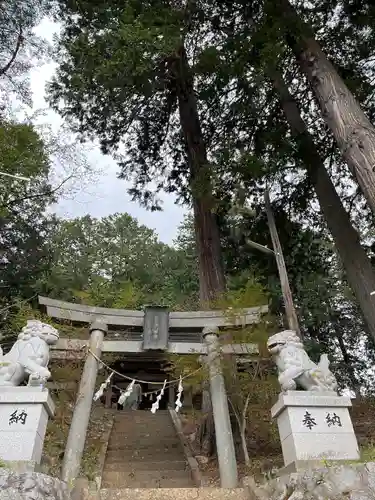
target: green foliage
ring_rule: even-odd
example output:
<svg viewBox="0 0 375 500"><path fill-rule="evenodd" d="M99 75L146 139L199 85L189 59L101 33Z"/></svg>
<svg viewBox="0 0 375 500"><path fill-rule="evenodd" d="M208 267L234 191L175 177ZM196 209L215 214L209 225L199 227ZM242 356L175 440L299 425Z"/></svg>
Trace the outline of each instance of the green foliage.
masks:
<svg viewBox="0 0 375 500"><path fill-rule="evenodd" d="M191 272L193 264L185 255L183 248L175 249L159 242L155 233L144 226L140 226L137 221L127 214L117 214L101 219L93 219L88 216L74 220L57 222L51 238L51 244L56 264L51 273L48 286L51 295L57 298L82 302L91 305L122 308L138 309L147 303L165 304L172 308L184 308L185 302L196 307L192 300L197 289L197 276Z"/></svg>
<svg viewBox="0 0 375 500"><path fill-rule="evenodd" d="M20 174L26 177L47 176L49 168L49 161L42 140L33 127L27 124L17 123L9 121L10 122L2 122L0 129L0 137L1 167L2 171L12 175Z"/></svg>
<svg viewBox="0 0 375 500"><path fill-rule="evenodd" d="M243 288L229 290L223 299L217 304L219 308L230 312L232 309L236 311L246 308L266 305L268 301L267 293L263 285L254 277L247 280Z"/></svg>
<svg viewBox="0 0 375 500"><path fill-rule="evenodd" d="M80 303L88 305L128 309L140 309L144 301L144 297L141 290L137 289L134 283L130 282L112 283L111 281L98 277L94 277L92 281L85 290L79 291L73 291L74 296Z"/></svg>
<svg viewBox="0 0 375 500"><path fill-rule="evenodd" d="M185 376L191 374L184 382L184 387L189 388L193 391L193 394L199 393L202 389L204 382L208 380L208 372L206 367L202 365L199 359L199 355L182 355L168 354L167 359L170 364L168 369L173 379L178 379L180 375Z"/></svg>
<svg viewBox="0 0 375 500"><path fill-rule="evenodd" d="M176 129L172 125L176 107L173 75L169 73L169 64L177 54L181 41L184 12L168 2L159 1L149 4L133 1L124 6L115 1L105 2L101 0L80 2L79 6L69 1L60 0L58 17L62 24L58 55L60 64L56 76L50 86L51 103L65 116L70 118L80 132L87 137L94 134L98 136L104 152L115 152L125 140L129 160L120 159L123 177L134 179L134 187L130 190L133 195L149 206L156 208L158 204L148 189L141 193L137 185L149 186L152 180L160 188L165 186L169 190L182 183L176 174L181 170L181 157L176 166L169 169L163 157L165 144L173 148L169 126L175 135ZM60 108L60 99L64 96L64 108ZM165 177L169 177L169 187L165 182ZM174 149L179 150L178 141Z"/></svg>
<svg viewBox="0 0 375 500"><path fill-rule="evenodd" d="M266 304L266 295L262 286L258 283L254 281L249 281L243 289L228 292L226 298L222 297L217 305L220 309L224 310L229 324L237 324L241 325L241 319L244 314L244 308L253 307ZM175 378L185 374L194 373L194 375L186 380L186 385L192 387L194 392L199 392L202 388L202 384L208 380L207 366L202 366L199 359L200 355L178 355L168 354L168 358L171 372ZM235 328L226 328L221 331L220 342L224 344L232 341L239 344L258 343L265 343L267 336L267 324L261 320L259 324ZM242 389L248 385L248 376L242 376L239 380ZM224 371L233 369L224 361ZM247 397L246 389L244 389L245 393L243 400Z"/></svg>
<svg viewBox="0 0 375 500"><path fill-rule="evenodd" d="M367 446L362 447L360 451L360 461L364 463L373 462L375 461L375 447L374 443L368 443Z"/></svg>
<svg viewBox="0 0 375 500"><path fill-rule="evenodd" d="M7 341L8 337L12 338L19 333L29 319L41 319L41 313L37 310L33 309L29 303L20 300L13 303L9 313L7 317L7 321L2 333L3 340Z"/></svg>
<svg viewBox="0 0 375 500"><path fill-rule="evenodd" d="M36 295L43 287L51 262L50 250L46 242L46 238L50 225L50 219L46 214L46 208L54 199L51 193L48 177L50 165L45 145L33 127L30 125L3 120L0 127L0 171L14 175L18 174L30 178L28 182L1 175L0 190L0 246L1 250L0 277L1 294L0 303L1 313L0 320L2 328L6 327L9 318L26 311L19 304L26 300L30 305L35 299Z"/></svg>

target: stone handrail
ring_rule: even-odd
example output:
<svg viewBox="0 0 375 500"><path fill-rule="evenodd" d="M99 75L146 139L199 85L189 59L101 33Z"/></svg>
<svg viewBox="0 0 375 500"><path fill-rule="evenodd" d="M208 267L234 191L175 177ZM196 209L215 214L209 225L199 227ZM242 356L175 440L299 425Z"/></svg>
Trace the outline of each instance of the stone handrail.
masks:
<svg viewBox="0 0 375 500"><path fill-rule="evenodd" d="M196 487L200 488L204 486L204 480L197 461L193 454L191 447L188 441L185 437L182 428L182 424L179 416L173 408L169 408L169 414L184 452L187 461L190 468L192 478L195 483Z"/></svg>

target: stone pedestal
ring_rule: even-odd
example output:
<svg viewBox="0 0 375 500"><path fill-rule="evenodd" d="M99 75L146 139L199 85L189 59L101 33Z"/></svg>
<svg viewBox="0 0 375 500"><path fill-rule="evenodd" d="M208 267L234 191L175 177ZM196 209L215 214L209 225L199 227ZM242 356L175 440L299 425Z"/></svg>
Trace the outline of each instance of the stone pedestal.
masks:
<svg viewBox="0 0 375 500"><path fill-rule="evenodd" d="M54 405L47 389L40 387L2 387L0 389L0 457L3 461L26 462L33 462L40 465L44 439L49 416L53 417L54 411Z"/></svg>
<svg viewBox="0 0 375 500"><path fill-rule="evenodd" d="M289 391L280 395L278 401L271 409L272 417L277 419L284 461L288 471L298 470L312 462L328 460L359 460L359 449L348 409L351 405L350 398L339 396L333 392Z"/></svg>

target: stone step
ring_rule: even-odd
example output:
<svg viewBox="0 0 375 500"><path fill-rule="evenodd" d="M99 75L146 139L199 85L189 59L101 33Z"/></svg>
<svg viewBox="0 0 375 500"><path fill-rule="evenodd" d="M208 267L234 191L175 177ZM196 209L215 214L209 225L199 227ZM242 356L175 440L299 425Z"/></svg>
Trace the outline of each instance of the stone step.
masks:
<svg viewBox="0 0 375 500"><path fill-rule="evenodd" d="M154 414L151 413L151 411L137 411L139 412L120 413L116 415L116 421L119 422L127 420L130 421L143 421L148 420L159 421L165 419L171 419L169 412L165 413L158 411Z"/></svg>
<svg viewBox="0 0 375 500"><path fill-rule="evenodd" d="M153 426L163 427L164 426L168 428L173 427L172 420L166 417L165 418L158 420L149 419L145 419L140 421L136 420L123 420L119 422L117 421L114 422L114 427L121 429L121 428L132 427L136 428L140 427L144 427L148 425Z"/></svg>
<svg viewBox="0 0 375 500"><path fill-rule="evenodd" d="M168 442L175 440L177 440L177 433L169 433L167 434L156 431L154 432L148 428L147 432L140 432L140 433L129 430L126 434L117 434L115 429L114 432L109 441L114 443L121 442L129 442L141 439L142 440L146 440L161 441L162 439Z"/></svg>
<svg viewBox="0 0 375 500"><path fill-rule="evenodd" d="M157 440L143 439L126 441L108 444L108 449L112 450L123 449L131 449L135 448L140 449L159 449L166 450L178 448L178 449L182 448L180 442L176 439L164 440Z"/></svg>
<svg viewBox="0 0 375 500"><path fill-rule="evenodd" d="M131 416L129 415L152 415L150 411L148 410L132 410L130 411L125 411L122 413L120 413L120 410L117 414L120 416L121 415ZM169 410L164 409L160 409L153 415L156 417L163 415L169 415Z"/></svg>
<svg viewBox="0 0 375 500"><path fill-rule="evenodd" d="M184 471L166 470L162 472L160 471L139 471L126 473L115 471L104 471L102 478L102 488L164 488L172 487L176 488L193 487L194 484L189 471Z"/></svg>
<svg viewBox="0 0 375 500"><path fill-rule="evenodd" d="M165 448L158 449L154 447L153 449L146 446L143 448L128 448L113 450L107 449L106 458L119 457L128 457L134 455L138 457L148 457L152 461L156 462L159 460L175 460L179 457L181 461L185 460L185 456L183 452L180 448L171 448L166 450Z"/></svg>
<svg viewBox="0 0 375 500"><path fill-rule="evenodd" d="M140 433L132 432L130 429L127 434L123 434L121 435L117 434L115 430L110 442L114 443L123 442L130 442L138 440L144 440L159 442L162 440L168 441L172 441L177 439L176 433L172 434L173 433L167 434L156 431L154 432L149 429L147 430L149 431Z"/></svg>
<svg viewBox="0 0 375 500"><path fill-rule="evenodd" d="M249 500L249 493L243 488L232 489L212 488L173 488L135 489L102 489L99 495L101 500L174 500L178 499L185 500ZM90 500L97 500L97 497L87 499Z"/></svg>
<svg viewBox="0 0 375 500"><path fill-rule="evenodd" d="M128 423L113 427L117 432L122 433L126 433L130 429L137 431L142 430L150 431L150 429L157 429L166 433L174 431L174 427L168 422L154 423L156 422L149 422L142 424L132 424Z"/></svg>
<svg viewBox="0 0 375 500"><path fill-rule="evenodd" d="M184 460L184 456L181 454L177 455L163 454L156 455L152 455L145 453L137 453L137 451L125 454L119 453L111 453L106 456L106 458L104 470L106 470L106 464L119 463L127 464L133 462L135 466L143 462L166 462L164 461L173 462L181 462Z"/></svg>
<svg viewBox="0 0 375 500"><path fill-rule="evenodd" d="M171 420L170 414L162 414L156 411L156 414L152 414L150 411L142 412L144 411L135 414L119 415L115 417L115 422L122 422L126 421L133 422L139 422L150 421L159 422L163 420Z"/></svg>
<svg viewBox="0 0 375 500"><path fill-rule="evenodd" d="M164 426L168 428L173 427L172 420L166 417L158 420L150 419L145 419L140 421L138 420L123 420L119 422L117 421L114 422L114 426L119 429L128 427L132 427L136 428L140 427L144 427L148 425L153 426L163 427Z"/></svg>
<svg viewBox="0 0 375 500"><path fill-rule="evenodd" d="M169 413L162 413L158 411L154 414L151 413L151 411L140 411L138 412L134 412L123 414L119 413L115 418L116 422L129 421L143 421L147 420L158 421L169 419L170 421L171 417Z"/></svg>
<svg viewBox="0 0 375 500"><path fill-rule="evenodd" d="M170 432L174 430L174 428L170 421L166 421L158 423L150 421L150 422L141 423L127 422L117 426L112 427L118 432L124 433L131 429L136 431L141 430L145 430L156 429L160 430L164 432Z"/></svg>
<svg viewBox="0 0 375 500"><path fill-rule="evenodd" d="M130 435L126 437L117 438L113 438L109 440L109 445L115 446L118 445L134 445L139 442L152 444L159 444L163 443L170 444L177 441L178 439L177 435L171 436L165 436L154 434L148 435L142 434L144 435Z"/></svg>
<svg viewBox="0 0 375 500"><path fill-rule="evenodd" d="M161 456L145 455L134 453L129 455L112 455L108 456L106 460L105 465L109 464L119 464L121 463L125 465L130 463L134 464L134 468L143 462L147 463L168 462L176 462L178 463L183 462L184 458L182 455L174 456L165 455ZM106 470L106 467L103 469Z"/></svg>
<svg viewBox="0 0 375 500"><path fill-rule="evenodd" d="M141 432L136 431L131 429L123 433L119 433L113 428L113 435L111 441L116 442L122 440L129 440L139 438L145 438L147 437L151 439L176 439L176 432L162 432L157 429L155 430L149 427Z"/></svg>
<svg viewBox="0 0 375 500"><path fill-rule="evenodd" d="M130 414L124 415L117 415L115 418L115 422L147 422L145 421L152 422L162 422L160 421L165 420L171 421L171 417L169 414L156 412L154 416L150 411L143 412L143 411L133 415L129 413Z"/></svg>
<svg viewBox="0 0 375 500"><path fill-rule="evenodd" d="M143 428L134 428L130 427L120 431L119 429L113 428L114 434L116 437L121 438L137 435L137 436L148 435L152 436L157 434L164 437L171 437L176 435L175 429L167 429L160 427L161 428L150 425Z"/></svg>
<svg viewBox="0 0 375 500"><path fill-rule="evenodd" d="M134 449L143 450L147 449L151 452L155 451L156 452L172 452L175 450L182 450L182 446L180 442L175 439L168 442L160 441L140 440L132 442L126 443L108 444L108 451L129 450Z"/></svg>
<svg viewBox="0 0 375 500"><path fill-rule="evenodd" d="M124 450L108 451L106 457L106 463L110 463L114 461L123 461L125 462L133 460L137 462L144 460L145 461L155 462L160 461L183 461L185 458L183 453L177 453L174 451L171 453L167 453L163 450L158 453L153 453L146 449L142 450Z"/></svg>
<svg viewBox="0 0 375 500"><path fill-rule="evenodd" d="M182 446L180 442L176 439L168 442L161 440L160 441L140 440L127 443L125 442L113 444L108 444L108 451L129 450L134 449L143 450L147 449L151 452L155 451L156 452L172 452L175 450L182 450Z"/></svg>
<svg viewBox="0 0 375 500"><path fill-rule="evenodd" d="M133 445L139 442L153 444L159 444L163 443L170 444L177 441L178 439L177 435L172 436L152 435L148 435L142 434L144 435L130 435L126 437L110 439L109 444L114 446L119 445Z"/></svg>
<svg viewBox="0 0 375 500"><path fill-rule="evenodd" d="M127 436L117 437L114 435L112 439L110 439L110 443L116 444L117 443L127 443L136 442L137 440L141 440L151 442L151 441L160 442L163 440L167 442L177 441L177 434L165 436L157 433L153 434L154 433L146 434L147 433L141 434L130 434L130 432Z"/></svg>
<svg viewBox="0 0 375 500"><path fill-rule="evenodd" d="M171 418L169 412L158 411L154 414L151 413L151 411L134 411L116 415L115 422L134 421L138 422L151 421L159 421L169 419Z"/></svg>
<svg viewBox="0 0 375 500"><path fill-rule="evenodd" d="M190 472L190 469L187 461L175 460L151 461L140 460L136 462L126 461L122 460L116 461L111 460L106 462L105 472L119 472L123 471L124 473L128 472L137 471L157 471L174 470L172 471L184 470Z"/></svg>
<svg viewBox="0 0 375 500"><path fill-rule="evenodd" d="M134 428L130 427L120 431L119 429L113 428L114 434L117 437L123 438L136 435L138 436L147 435L154 435L158 434L158 435L167 437L171 437L176 435L175 429L169 429L154 427L150 425L143 428Z"/></svg>

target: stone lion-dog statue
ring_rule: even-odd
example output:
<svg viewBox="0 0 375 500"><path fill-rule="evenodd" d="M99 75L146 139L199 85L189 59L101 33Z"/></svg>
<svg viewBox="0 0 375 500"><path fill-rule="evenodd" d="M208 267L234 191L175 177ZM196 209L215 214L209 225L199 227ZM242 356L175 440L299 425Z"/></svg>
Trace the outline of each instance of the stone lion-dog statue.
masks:
<svg viewBox="0 0 375 500"><path fill-rule="evenodd" d="M59 336L58 330L53 327L38 320L29 320L18 336L18 338L8 353L4 355L0 346L0 386L18 386L28 378L28 385L43 385L50 378L51 374L47 367L49 362L49 346L57 343Z"/></svg>
<svg viewBox="0 0 375 500"><path fill-rule="evenodd" d="M278 333L270 337L267 342L267 348L274 358L278 371L278 380L283 392L300 389L308 391L326 391L337 392L337 382L333 374L329 369L329 362L327 354L322 354L317 365L311 360L306 352L300 339L294 331L287 330Z"/></svg>

